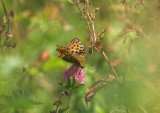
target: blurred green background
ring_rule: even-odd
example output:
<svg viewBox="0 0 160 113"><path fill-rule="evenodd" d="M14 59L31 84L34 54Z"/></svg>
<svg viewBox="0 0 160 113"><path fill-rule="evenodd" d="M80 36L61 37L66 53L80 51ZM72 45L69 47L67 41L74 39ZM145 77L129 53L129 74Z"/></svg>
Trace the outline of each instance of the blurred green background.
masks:
<svg viewBox="0 0 160 113"><path fill-rule="evenodd" d="M107 78L107 75L113 72L102 54L94 50L93 56L89 56L88 49L89 44L87 39L90 34L84 19L80 20L81 15L75 6L66 0L3 0L8 11L13 10L15 15L14 19L11 24L11 32L14 36L7 41L16 43L16 47L10 47L4 46L0 51L0 113L49 113L52 109L56 109L52 105L55 100L58 100L60 92L64 89L57 84L63 81L62 77L65 71L71 64L59 59L55 51L57 44L63 46L71 41L74 37L78 37L82 41L85 46L86 53L85 70L87 81L85 87L72 95L70 113L159 113L160 111L160 62L160 48L159 44L160 40L160 2L156 0L92 0L94 8L98 7L101 9L96 13L95 26L96 33L107 27L110 29L104 34L103 43L104 50L109 58L110 62L113 62L119 58L123 61L114 67L121 81L119 84L113 85L111 87L100 90L89 104L87 109L85 102L86 88L90 86L95 82L99 80L99 77ZM0 9L0 20L2 20L5 15L1 4ZM1 44L5 37L1 33L2 37ZM64 97L64 106L66 102Z"/></svg>

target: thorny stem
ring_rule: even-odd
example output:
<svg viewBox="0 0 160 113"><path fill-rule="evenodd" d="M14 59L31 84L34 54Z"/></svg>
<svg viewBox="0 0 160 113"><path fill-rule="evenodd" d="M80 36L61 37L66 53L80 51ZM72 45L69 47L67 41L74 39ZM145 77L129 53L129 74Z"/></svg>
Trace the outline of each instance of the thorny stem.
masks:
<svg viewBox="0 0 160 113"><path fill-rule="evenodd" d="M108 58L104 52L101 54L103 54L106 60L112 69L113 72L118 80L119 82L120 80L116 72L111 64L108 59Z"/></svg>

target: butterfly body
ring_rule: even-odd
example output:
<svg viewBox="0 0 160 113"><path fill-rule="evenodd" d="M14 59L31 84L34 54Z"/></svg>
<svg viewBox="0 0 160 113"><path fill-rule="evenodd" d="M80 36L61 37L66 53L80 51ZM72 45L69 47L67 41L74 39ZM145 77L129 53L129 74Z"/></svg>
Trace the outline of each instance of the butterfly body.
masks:
<svg viewBox="0 0 160 113"><path fill-rule="evenodd" d="M75 38L71 41L71 42L66 45L67 46L62 47L58 45L57 46L56 53L57 51L58 56L64 60L74 64L74 65L79 66L83 68L85 67L84 65L85 55L85 51L84 46L80 40L81 39Z"/></svg>

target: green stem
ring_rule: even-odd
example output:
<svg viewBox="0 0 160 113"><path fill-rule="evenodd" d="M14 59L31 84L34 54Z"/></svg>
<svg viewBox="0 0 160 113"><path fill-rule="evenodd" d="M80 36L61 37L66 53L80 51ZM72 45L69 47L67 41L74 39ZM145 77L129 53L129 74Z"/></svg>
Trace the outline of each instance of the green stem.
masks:
<svg viewBox="0 0 160 113"><path fill-rule="evenodd" d="M59 106L56 106L56 113L57 113L58 109Z"/></svg>
<svg viewBox="0 0 160 113"><path fill-rule="evenodd" d="M3 62L5 60L4 53L4 51L3 46L0 45L1 50L3 59Z"/></svg>
<svg viewBox="0 0 160 113"><path fill-rule="evenodd" d="M68 106L70 106L70 103L69 104L72 92L72 87L69 91L68 104ZM69 113L69 108L71 107L68 108L67 113Z"/></svg>
<svg viewBox="0 0 160 113"><path fill-rule="evenodd" d="M4 51L3 47L1 43L1 38L2 38L0 33L0 46L2 54L3 60L4 62Z"/></svg>

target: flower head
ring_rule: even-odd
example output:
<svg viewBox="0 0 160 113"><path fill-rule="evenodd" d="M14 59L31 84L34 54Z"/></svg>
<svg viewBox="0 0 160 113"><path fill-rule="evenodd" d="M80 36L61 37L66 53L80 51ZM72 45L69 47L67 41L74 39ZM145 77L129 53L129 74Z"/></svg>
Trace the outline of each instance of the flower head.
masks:
<svg viewBox="0 0 160 113"><path fill-rule="evenodd" d="M73 75L75 78L75 80L77 84L82 84L86 82L85 74L84 70L80 67L79 67L72 65L70 68L65 71L64 75L64 79L65 81L69 81L72 77Z"/></svg>

